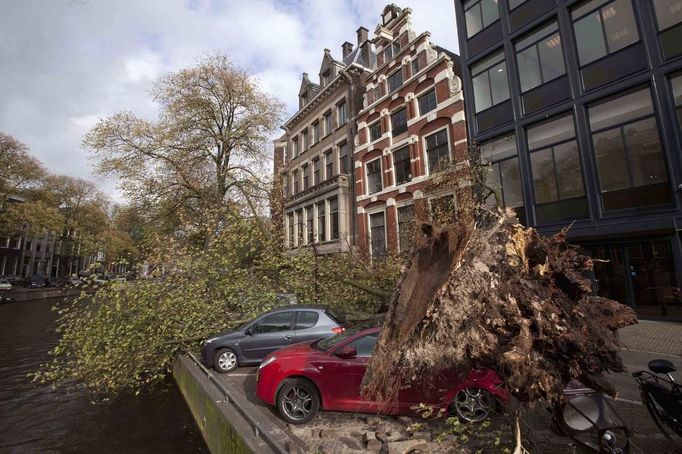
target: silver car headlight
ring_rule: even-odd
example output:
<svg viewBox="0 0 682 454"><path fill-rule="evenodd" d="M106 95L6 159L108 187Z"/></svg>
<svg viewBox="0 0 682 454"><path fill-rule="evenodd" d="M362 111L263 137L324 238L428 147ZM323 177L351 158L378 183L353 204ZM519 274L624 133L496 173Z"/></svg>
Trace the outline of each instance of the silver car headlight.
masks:
<svg viewBox="0 0 682 454"><path fill-rule="evenodd" d="M259 370L263 368L274 361L276 358L276 356L271 356L260 364L259 369Z"/></svg>

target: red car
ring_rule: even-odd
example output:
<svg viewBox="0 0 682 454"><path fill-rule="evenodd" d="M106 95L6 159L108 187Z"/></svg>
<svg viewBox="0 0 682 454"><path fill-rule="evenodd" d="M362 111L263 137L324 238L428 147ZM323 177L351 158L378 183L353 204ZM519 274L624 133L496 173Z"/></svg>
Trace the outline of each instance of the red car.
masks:
<svg viewBox="0 0 682 454"><path fill-rule="evenodd" d="M475 422L485 419L492 408L494 397L504 402L509 398L498 376L492 370L471 370L466 378L456 373L447 373L427 383L423 382L400 390L397 399L389 404L368 400L359 393L368 362L378 338L380 327L356 327L327 339L296 344L276 351L264 358L257 373L257 396L266 403L275 406L283 419L292 424L302 424L312 419L319 409L367 413L400 414L415 414L413 407L422 403L457 414L466 421Z"/></svg>

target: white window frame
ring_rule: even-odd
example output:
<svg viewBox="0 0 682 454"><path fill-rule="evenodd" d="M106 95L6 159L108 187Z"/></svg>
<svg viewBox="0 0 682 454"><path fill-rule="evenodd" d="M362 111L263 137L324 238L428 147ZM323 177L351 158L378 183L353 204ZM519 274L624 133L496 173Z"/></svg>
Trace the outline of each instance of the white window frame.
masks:
<svg viewBox="0 0 682 454"><path fill-rule="evenodd" d="M452 162L452 141L450 135L450 130L449 125L446 125L420 137L420 144L422 148L421 158L424 159L425 176L431 176L431 170L429 166L428 159L426 140L426 138L438 133L444 129L446 130L447 137L449 150L448 157L449 155L450 162Z"/></svg>
<svg viewBox="0 0 682 454"><path fill-rule="evenodd" d="M373 259L372 246L372 236L371 219L371 215L383 212L384 218L384 230L385 248L388 254L389 251L388 244L388 221L386 212L388 207L386 206L382 206L369 210L367 210L365 214L366 214L367 225L368 249L369 254Z"/></svg>
<svg viewBox="0 0 682 454"><path fill-rule="evenodd" d="M381 156L378 157L365 162L363 166L364 167L365 187L365 195L369 196L370 195L379 193L385 189L384 185L383 176L384 171ZM381 180L381 184L382 186L381 190L371 193L369 191L369 182L367 169L368 165L377 160L379 160L380 168L380 172L379 172Z"/></svg>

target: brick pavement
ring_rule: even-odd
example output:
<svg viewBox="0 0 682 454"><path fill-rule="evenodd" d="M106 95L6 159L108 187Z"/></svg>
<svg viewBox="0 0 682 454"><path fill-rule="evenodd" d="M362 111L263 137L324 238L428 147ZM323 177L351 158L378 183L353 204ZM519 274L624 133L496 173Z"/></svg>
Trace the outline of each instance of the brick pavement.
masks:
<svg viewBox="0 0 682 454"><path fill-rule="evenodd" d="M640 320L638 324L621 329L619 333L621 340L627 349L666 354L670 355L682 356L682 323Z"/></svg>

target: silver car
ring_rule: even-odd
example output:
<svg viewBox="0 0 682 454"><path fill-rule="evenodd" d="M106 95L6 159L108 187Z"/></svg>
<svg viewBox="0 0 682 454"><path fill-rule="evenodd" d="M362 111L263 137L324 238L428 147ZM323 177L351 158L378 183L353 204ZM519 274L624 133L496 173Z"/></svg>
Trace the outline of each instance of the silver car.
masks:
<svg viewBox="0 0 682 454"><path fill-rule="evenodd" d="M231 372L238 366L258 365L264 357L278 349L292 344L326 338L344 331L340 317L328 309L319 307L303 306L295 306L291 305L275 309L265 313L236 329L220 333L206 340L202 346L202 362L208 368L212 368L221 373Z"/></svg>
<svg viewBox="0 0 682 454"><path fill-rule="evenodd" d="M12 290L12 285L8 280L4 279L0 279L0 290Z"/></svg>

